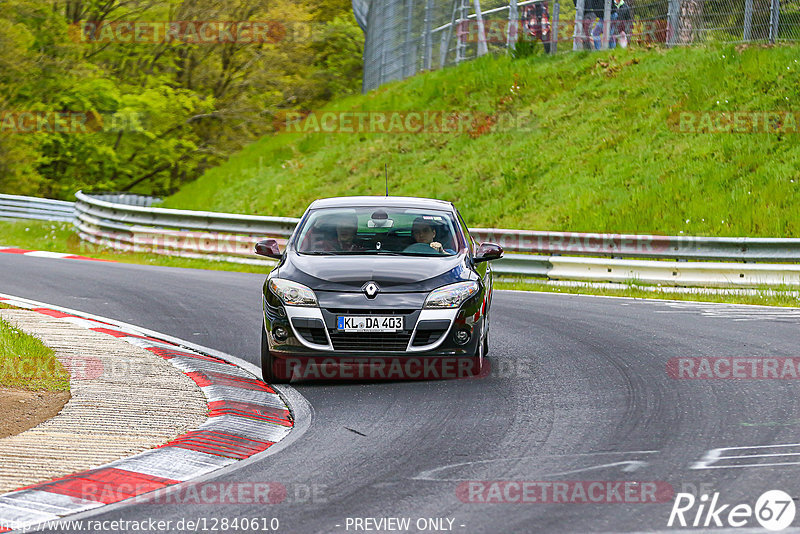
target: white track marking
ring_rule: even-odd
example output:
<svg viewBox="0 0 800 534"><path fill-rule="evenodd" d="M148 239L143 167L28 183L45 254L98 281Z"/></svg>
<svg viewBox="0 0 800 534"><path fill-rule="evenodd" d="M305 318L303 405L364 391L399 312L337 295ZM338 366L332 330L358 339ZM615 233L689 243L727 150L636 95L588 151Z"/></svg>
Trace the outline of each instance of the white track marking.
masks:
<svg viewBox="0 0 800 534"><path fill-rule="evenodd" d="M539 460L549 458L559 458L590 457L612 455L626 455L655 454L661 451L647 450L649 451L632 451L585 453L570 454L562 455L546 455L480 460L450 464L432 469L423 471L411 478L413 480L436 481L457 481L472 480L469 478L440 478L438 474L449 469L503 462L507 462L523 460ZM644 466L647 463L637 460L623 461L610 463L557 473L551 473L544 475L539 475L544 477L557 476L573 473L622 465L629 465L622 471L629 472Z"/></svg>
<svg viewBox="0 0 800 534"><path fill-rule="evenodd" d="M791 447L796 449L800 448L800 443L794 444L765 445L757 446L745 446L729 447L712 449L706 452L702 459L692 464L689 468L694 470L759 467L795 465L800 465L800 461L738 464L716 465L720 461L730 460L760 458L776 458L785 457L791 459L800 455L800 451L795 452L790 449L786 452L772 452L777 449ZM758 451L761 450L770 450L762 454L722 455L734 451Z"/></svg>

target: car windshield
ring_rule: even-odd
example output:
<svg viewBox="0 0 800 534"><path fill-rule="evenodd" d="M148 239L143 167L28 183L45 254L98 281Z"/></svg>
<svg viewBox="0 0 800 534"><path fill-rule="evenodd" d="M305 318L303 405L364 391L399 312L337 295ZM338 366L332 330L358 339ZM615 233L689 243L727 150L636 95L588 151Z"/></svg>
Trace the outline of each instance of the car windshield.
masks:
<svg viewBox="0 0 800 534"><path fill-rule="evenodd" d="M429 209L407 208L360 207L356 208L329 208L312 210L297 234L295 248L299 253L322 255L371 255L450 256L456 254L463 246L457 233L454 218L449 212Z"/></svg>

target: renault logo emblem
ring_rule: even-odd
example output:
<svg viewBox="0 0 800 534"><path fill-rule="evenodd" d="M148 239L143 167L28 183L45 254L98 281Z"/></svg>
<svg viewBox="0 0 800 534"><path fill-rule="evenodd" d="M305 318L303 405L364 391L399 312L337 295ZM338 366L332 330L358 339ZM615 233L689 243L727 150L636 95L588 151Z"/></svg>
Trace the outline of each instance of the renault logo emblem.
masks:
<svg viewBox="0 0 800 534"><path fill-rule="evenodd" d="M370 281L363 286L362 289L368 298L374 298L380 290L379 286L374 282Z"/></svg>

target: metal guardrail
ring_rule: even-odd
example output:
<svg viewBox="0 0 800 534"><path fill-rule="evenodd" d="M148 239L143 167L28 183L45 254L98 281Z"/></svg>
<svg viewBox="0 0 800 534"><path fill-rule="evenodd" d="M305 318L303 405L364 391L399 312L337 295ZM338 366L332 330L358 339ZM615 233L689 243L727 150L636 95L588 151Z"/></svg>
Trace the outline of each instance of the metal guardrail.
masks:
<svg viewBox="0 0 800 534"><path fill-rule="evenodd" d="M478 242L498 242L507 252L506 256L493 264L496 273L506 276L530 276L561 280L605 281L634 281L667 285L738 287L800 285L800 239L781 238L709 237L577 233L478 228L471 231ZM82 240L95 245L125 251L147 252L177 256L268 265L275 263L253 255L254 242L265 237L275 237L283 246L300 219L159 208L151 206L159 199L125 194L90 195L79 191L76 195L74 223ZM0 206L14 202L13 208L22 214L27 210L51 217L61 214L69 220L71 203L5 195L0 195Z"/></svg>
<svg viewBox="0 0 800 534"><path fill-rule="evenodd" d="M630 260L565 256L541 256L509 255L495 264L495 273L506 275L544 276L553 280L570 280L612 282L629 282L675 286L730 287L800 286L800 264L744 263Z"/></svg>
<svg viewBox="0 0 800 534"><path fill-rule="evenodd" d="M299 219L280 217L271 217L159 208L149 206L158 199L133 195L90 195L78 191L75 205L77 214L76 227L82 240L95 245L121 251L146 252L183 257L263 265L274 265L274 261L264 259L255 255L253 251L255 240L274 236L282 245L293 231Z"/></svg>
<svg viewBox="0 0 800 534"><path fill-rule="evenodd" d="M207 232L288 237L293 231L299 219L284 217L274 217L159 208L109 202L96 196L91 196L79 191L76 195L76 208L78 215L87 214L99 220L104 220L119 224L143 225L180 230L198 230Z"/></svg>
<svg viewBox="0 0 800 534"><path fill-rule="evenodd" d="M63 201L24 196L0 194L0 220L26 219L71 222L75 219L74 203Z"/></svg>

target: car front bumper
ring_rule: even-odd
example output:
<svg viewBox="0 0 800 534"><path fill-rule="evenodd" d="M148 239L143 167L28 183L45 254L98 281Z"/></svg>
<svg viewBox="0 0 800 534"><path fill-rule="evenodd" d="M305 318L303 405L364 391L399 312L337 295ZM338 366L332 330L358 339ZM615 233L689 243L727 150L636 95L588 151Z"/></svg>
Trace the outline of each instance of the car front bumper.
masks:
<svg viewBox="0 0 800 534"><path fill-rule="evenodd" d="M398 294L397 300L385 295L379 307L307 307L285 306L273 299L264 298L264 322L270 351L277 359L297 356L327 358L334 357L371 358L441 356L475 356L483 336L483 298L480 292L456 309L426 309L407 307L414 301L406 295ZM403 331L386 333L372 332L345 333L337 330L337 318L342 315L363 316L403 316ZM470 334L466 343L457 343L455 334L460 330L466 331ZM396 300L397 305L391 306L392 300Z"/></svg>

